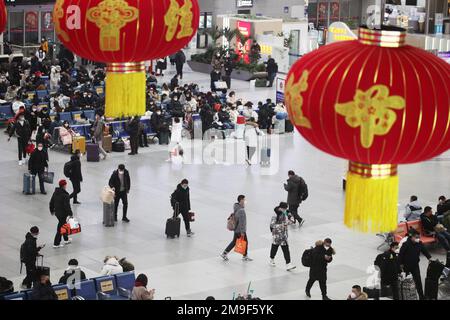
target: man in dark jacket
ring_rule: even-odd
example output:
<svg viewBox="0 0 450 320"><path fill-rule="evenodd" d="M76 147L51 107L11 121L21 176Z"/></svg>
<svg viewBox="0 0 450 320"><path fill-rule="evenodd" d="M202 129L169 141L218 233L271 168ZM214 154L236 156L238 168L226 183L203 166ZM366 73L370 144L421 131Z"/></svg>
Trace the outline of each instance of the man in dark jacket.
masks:
<svg viewBox="0 0 450 320"><path fill-rule="evenodd" d="M413 229L409 231L409 235L407 240L402 246L398 257L401 269L407 274L412 274L420 300L424 300L424 295L419 265L420 259L420 253L426 256L429 261L432 258L430 254L423 244L420 240L420 234Z"/></svg>
<svg viewBox="0 0 450 320"><path fill-rule="evenodd" d="M21 247L21 263L24 263L26 268L26 277L22 283L22 289L27 289L31 288L33 282L36 281L36 260L39 255L39 252L45 245L39 246L36 244L39 233L39 229L37 226L33 226L30 230L25 237L25 241Z"/></svg>
<svg viewBox="0 0 450 320"><path fill-rule="evenodd" d="M443 229L439 229L435 227L439 224L437 216L433 215L432 208L428 206L424 208L424 212L421 216L421 220L422 226L424 230L428 235L432 236L435 235L439 242L446 251L450 251L450 233Z"/></svg>
<svg viewBox="0 0 450 320"><path fill-rule="evenodd" d="M58 298L50 282L50 277L47 275L40 275L39 283L38 281L33 288L33 290L31 296L31 300L58 300Z"/></svg>
<svg viewBox="0 0 450 320"><path fill-rule="evenodd" d="M223 77L223 79L227 84L228 89L231 89L231 76L234 69L235 65L229 53L227 53L225 59L224 68L225 74Z"/></svg>
<svg viewBox="0 0 450 320"><path fill-rule="evenodd" d="M22 159L26 160L26 152L25 150L31 137L31 130L30 125L25 118L24 113L20 113L14 123L13 128L9 133L8 142L15 133L17 137L18 147L18 151L19 165L23 165Z"/></svg>
<svg viewBox="0 0 450 320"><path fill-rule="evenodd" d="M289 211L295 219L295 222L298 222L300 227L303 225L304 221L298 214L298 208L302 201L306 199L307 195L307 189L305 181L300 177L294 173L291 169L288 173L288 178L287 183L284 184L284 188L288 193L287 202L289 206Z"/></svg>
<svg viewBox="0 0 450 320"><path fill-rule="evenodd" d="M305 290L307 297L311 298L310 291L315 281L319 281L321 291L323 300L331 300L327 295L327 287L326 283L327 279L327 267L330 262L332 262L332 257L335 253L334 249L331 246L332 240L328 238L323 241L317 241L314 250L313 248L312 258L308 282Z"/></svg>
<svg viewBox="0 0 450 320"><path fill-rule="evenodd" d="M392 290L394 300L399 300L398 281L398 276L401 272L399 263L398 262L398 256L397 252L399 247L399 242L391 242L389 250L377 256L375 261L375 265L380 269L381 287L383 288L389 286Z"/></svg>
<svg viewBox="0 0 450 320"><path fill-rule="evenodd" d="M127 130L130 136L130 141L131 151L128 155L134 155L138 154L138 150L139 144L138 145L139 139L139 130L140 118L139 116L135 116L129 121Z"/></svg>
<svg viewBox="0 0 450 320"><path fill-rule="evenodd" d="M78 265L78 261L75 259L71 259L68 264L68 267L64 272L63 276L59 279L59 284L65 284L69 285L70 290L74 284L84 280L86 279L86 275L85 274Z"/></svg>
<svg viewBox="0 0 450 320"><path fill-rule="evenodd" d="M48 155L45 151L42 143L39 143L37 149L34 150L30 157L28 164L28 169L30 174L38 176L39 180L40 188L40 192L45 195L46 193L44 185L44 173L48 167Z"/></svg>
<svg viewBox="0 0 450 320"><path fill-rule="evenodd" d="M54 243L53 248L59 248L64 247L65 244L70 244L72 239L69 239L67 234L63 234L64 244L61 243L61 227L67 222L67 218L73 216L70 204L70 198L69 194L66 190L67 186L67 180L59 180L59 187L55 189L49 205L49 208L52 215L55 215L58 220L57 231L54 239Z"/></svg>
<svg viewBox="0 0 450 320"><path fill-rule="evenodd" d="M258 122L260 129L270 129L272 124L272 118L274 115L274 107L272 103L271 99L267 99L266 103L262 105L259 109L258 114Z"/></svg>
<svg viewBox="0 0 450 320"><path fill-rule="evenodd" d="M439 202L437 206L437 209L436 214L438 217L439 218L443 217L446 212L450 211L450 199L446 199L446 197L444 196L440 196L438 200Z"/></svg>
<svg viewBox="0 0 450 320"><path fill-rule="evenodd" d="M180 79L183 79L183 68L184 64L186 61L186 57L183 51L181 50L177 52L175 56L175 61L177 74L175 75L180 76Z"/></svg>
<svg viewBox="0 0 450 320"><path fill-rule="evenodd" d="M190 198L190 190L188 184L189 184L187 179L183 179L179 185L178 183L176 190L172 193L171 198L171 204L174 210L174 211L178 211L178 215L180 212L183 218L188 238L195 234L191 231L190 224L190 215L189 213L191 209Z"/></svg>
<svg viewBox="0 0 450 320"><path fill-rule="evenodd" d="M77 196L81 191L81 183L83 180L81 169L81 163L79 154L76 154L71 156L71 161L66 164L65 165L65 170L67 167L68 171L64 173L68 175L67 176L71 181L73 187L73 191L70 195L71 200L73 197L73 204L82 204L77 200Z"/></svg>
<svg viewBox="0 0 450 320"><path fill-rule="evenodd" d="M266 70L268 74L269 83L268 87L273 87L273 83L278 72L278 66L274 59L270 57L267 62L267 65Z"/></svg>
<svg viewBox="0 0 450 320"><path fill-rule="evenodd" d="M130 177L129 172L125 167L125 165L121 164L118 166L118 170L115 170L111 176L109 181L109 185L115 192L115 221L117 221L117 215L118 207L120 200L122 200L123 208L123 214L122 221L129 223L131 221L127 218L128 200L128 194L130 190L131 185L131 181Z"/></svg>

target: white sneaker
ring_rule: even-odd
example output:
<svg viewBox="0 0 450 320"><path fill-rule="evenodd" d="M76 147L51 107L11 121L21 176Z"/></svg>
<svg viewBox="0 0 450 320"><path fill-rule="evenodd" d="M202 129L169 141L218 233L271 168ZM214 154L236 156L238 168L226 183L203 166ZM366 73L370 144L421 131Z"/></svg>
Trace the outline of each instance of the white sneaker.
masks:
<svg viewBox="0 0 450 320"><path fill-rule="evenodd" d="M286 270L289 271L290 271L296 268L296 266L294 265L291 264L293 263L290 263L286 265Z"/></svg>
<svg viewBox="0 0 450 320"><path fill-rule="evenodd" d="M23 165L23 161L21 159L19 162L19 166L22 166Z"/></svg>
<svg viewBox="0 0 450 320"><path fill-rule="evenodd" d="M270 265L274 267L276 266L275 260L274 259L270 259Z"/></svg>
<svg viewBox="0 0 450 320"><path fill-rule="evenodd" d="M68 245L66 244L71 244L72 243L72 239L70 238L69 237L68 241L64 241L64 244Z"/></svg>
<svg viewBox="0 0 450 320"><path fill-rule="evenodd" d="M251 259L251 258L247 256L243 256L242 260L248 262L253 261L253 259Z"/></svg>
<svg viewBox="0 0 450 320"><path fill-rule="evenodd" d="M65 246L62 244L59 245L55 246L57 245L53 245L53 248L58 249L58 248L62 248Z"/></svg>
<svg viewBox="0 0 450 320"><path fill-rule="evenodd" d="M228 254L223 253L219 256L225 261L228 261L229 259L227 255Z"/></svg>

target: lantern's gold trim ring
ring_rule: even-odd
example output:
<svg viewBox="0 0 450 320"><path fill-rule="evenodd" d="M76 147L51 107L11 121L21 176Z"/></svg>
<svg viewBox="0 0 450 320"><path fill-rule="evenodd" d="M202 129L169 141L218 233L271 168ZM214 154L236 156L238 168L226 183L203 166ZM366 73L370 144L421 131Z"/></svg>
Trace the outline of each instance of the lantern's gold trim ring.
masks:
<svg viewBox="0 0 450 320"><path fill-rule="evenodd" d="M111 63L107 65L107 72L112 73L122 73L120 74L133 73L144 72L145 70L145 63L143 62L130 62L126 63Z"/></svg>
<svg viewBox="0 0 450 320"><path fill-rule="evenodd" d="M405 45L406 37L406 33L403 29L395 30L384 30L370 29L362 27L359 30L359 41L366 45L370 45L382 47L387 47L396 48L401 47Z"/></svg>
<svg viewBox="0 0 450 320"><path fill-rule="evenodd" d="M356 162L349 162L349 172L353 174L361 176L365 178L385 178L390 177L397 176L398 172L398 165L392 164L382 164L380 165L376 164L370 165L372 164L364 164Z"/></svg>

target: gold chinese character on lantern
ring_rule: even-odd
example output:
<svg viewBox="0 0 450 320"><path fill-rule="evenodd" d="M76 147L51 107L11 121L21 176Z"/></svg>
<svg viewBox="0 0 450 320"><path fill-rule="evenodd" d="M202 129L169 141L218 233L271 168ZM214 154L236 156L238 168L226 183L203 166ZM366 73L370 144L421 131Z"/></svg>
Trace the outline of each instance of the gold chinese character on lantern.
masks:
<svg viewBox="0 0 450 320"><path fill-rule="evenodd" d="M69 36L65 31L61 29L60 19L64 17L64 15L63 4L64 0L57 0L54 7L53 15L53 19L56 33L65 41L70 41L70 37Z"/></svg>
<svg viewBox="0 0 450 320"><path fill-rule="evenodd" d="M310 120L304 116L302 108L304 102L302 94L308 90L308 83L309 71L305 70L302 74L298 82L294 84L294 74L291 75L287 82L286 87L286 98L289 103L287 104L291 114L293 118L293 123L297 126L304 127L310 129L312 128Z"/></svg>
<svg viewBox="0 0 450 320"><path fill-rule="evenodd" d="M373 144L375 135L382 136L388 134L391 129L397 120L397 116L396 112L390 109L400 110L404 109L406 105L404 97L398 96L390 96L390 91L388 87L384 85L375 85L367 91L357 90L353 101L335 105L335 109L337 113L345 117L346 123L353 128L361 127L360 136L361 145L365 148L370 148Z"/></svg>
<svg viewBox="0 0 450 320"><path fill-rule="evenodd" d="M135 7L130 6L126 0L104 0L98 4L98 6L91 8L87 11L87 19L92 22L95 23L100 30L100 50L105 51L120 51L120 30L129 23L137 19L139 15L139 10Z"/></svg>
<svg viewBox="0 0 450 320"><path fill-rule="evenodd" d="M167 30L165 38L167 42L172 41L176 34L176 39L181 39L185 37L190 37L194 32L192 25L193 15L192 11L193 5L191 0L186 0L181 7L177 1L178 0L171 0L169 9L167 11L164 17L165 24L167 28ZM177 32L179 26L180 30Z"/></svg>

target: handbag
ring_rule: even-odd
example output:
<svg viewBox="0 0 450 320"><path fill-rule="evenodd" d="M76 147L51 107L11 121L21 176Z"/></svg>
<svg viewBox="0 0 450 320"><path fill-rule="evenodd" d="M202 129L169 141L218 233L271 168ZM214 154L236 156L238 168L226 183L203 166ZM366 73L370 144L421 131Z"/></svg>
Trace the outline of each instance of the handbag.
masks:
<svg viewBox="0 0 450 320"><path fill-rule="evenodd" d="M188 213L189 219L190 222L195 222L195 214L194 212L190 212Z"/></svg>
<svg viewBox="0 0 450 320"><path fill-rule="evenodd" d="M50 172L46 171L42 174L43 176L44 183L51 184L53 184L54 180L54 172Z"/></svg>
<svg viewBox="0 0 450 320"><path fill-rule="evenodd" d="M236 244L234 250L235 252L240 254L245 255L247 247L247 241L246 241L244 236L241 236L241 237L237 239Z"/></svg>
<svg viewBox="0 0 450 320"><path fill-rule="evenodd" d="M34 153L33 152L35 149L35 145L31 143L30 143L25 147L25 152L28 154Z"/></svg>
<svg viewBox="0 0 450 320"><path fill-rule="evenodd" d="M68 222L62 226L60 230L61 235L65 235L65 234L69 235L76 234L81 232L81 226L79 222L75 219L74 218L70 218L66 221Z"/></svg>

